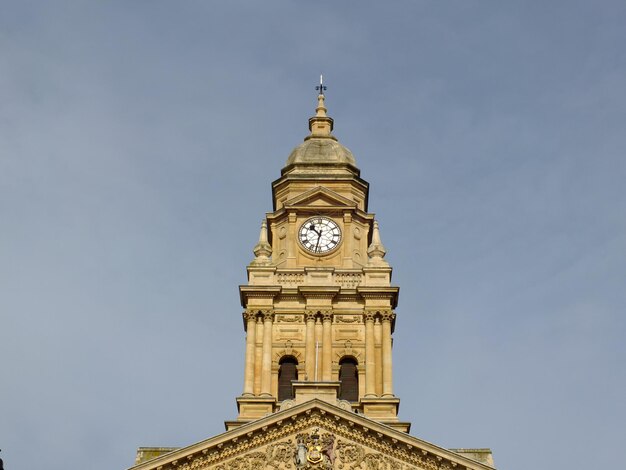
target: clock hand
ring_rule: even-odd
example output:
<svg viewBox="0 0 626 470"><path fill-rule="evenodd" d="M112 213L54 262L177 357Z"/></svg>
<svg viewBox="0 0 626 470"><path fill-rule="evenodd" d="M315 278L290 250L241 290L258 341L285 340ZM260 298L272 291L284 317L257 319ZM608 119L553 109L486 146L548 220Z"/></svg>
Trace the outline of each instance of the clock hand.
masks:
<svg viewBox="0 0 626 470"><path fill-rule="evenodd" d="M315 232L317 235L318 233L318 237L321 237L321 232L318 232L315 228L314 224L312 223L309 228L309 230L311 230Z"/></svg>
<svg viewBox="0 0 626 470"><path fill-rule="evenodd" d="M319 245L321 238L321 233L318 234L318 238L314 251L317 252L318 250Z"/></svg>

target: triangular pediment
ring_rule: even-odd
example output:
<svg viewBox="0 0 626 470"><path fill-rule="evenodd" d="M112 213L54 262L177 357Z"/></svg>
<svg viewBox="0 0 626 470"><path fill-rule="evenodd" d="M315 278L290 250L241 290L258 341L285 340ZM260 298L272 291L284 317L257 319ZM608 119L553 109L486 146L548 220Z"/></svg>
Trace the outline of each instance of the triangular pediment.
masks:
<svg viewBox="0 0 626 470"><path fill-rule="evenodd" d="M358 206L357 202L349 199L325 187L317 186L295 197L284 202L284 207L289 208L296 208L306 206L307 208L316 207L331 207L354 208Z"/></svg>
<svg viewBox="0 0 626 470"><path fill-rule="evenodd" d="M452 451L434 445L345 409L314 399L241 426L219 435L184 448L178 449L132 467L133 470L248 470L264 469L285 470L341 469L378 470L493 470L491 466L476 461Z"/></svg>

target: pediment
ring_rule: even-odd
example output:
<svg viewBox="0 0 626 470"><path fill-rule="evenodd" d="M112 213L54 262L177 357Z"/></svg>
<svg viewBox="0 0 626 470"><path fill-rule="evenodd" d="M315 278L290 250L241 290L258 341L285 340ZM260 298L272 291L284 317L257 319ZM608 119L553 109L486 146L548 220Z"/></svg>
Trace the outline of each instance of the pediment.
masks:
<svg viewBox="0 0 626 470"><path fill-rule="evenodd" d="M429 443L355 413L315 399L246 424L204 441L176 450L135 466L131 470L253 470L262 469L285 470L329 470L333 469L382 470L494 470L492 467Z"/></svg>
<svg viewBox="0 0 626 470"><path fill-rule="evenodd" d="M308 208L315 207L330 207L353 208L357 208L357 202L349 199L325 187L317 186L295 197L284 202L284 207L289 208L295 208L305 206Z"/></svg>

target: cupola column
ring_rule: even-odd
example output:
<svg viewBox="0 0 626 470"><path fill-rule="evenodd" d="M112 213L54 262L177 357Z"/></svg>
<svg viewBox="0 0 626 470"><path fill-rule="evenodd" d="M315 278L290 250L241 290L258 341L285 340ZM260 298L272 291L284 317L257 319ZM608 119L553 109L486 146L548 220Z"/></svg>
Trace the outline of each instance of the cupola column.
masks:
<svg viewBox="0 0 626 470"><path fill-rule="evenodd" d="M245 373L244 374L244 388L243 395L254 395L254 381L255 359L256 329L256 312L246 312L244 315L247 322L246 329L247 333L246 338Z"/></svg>
<svg viewBox="0 0 626 470"><path fill-rule="evenodd" d="M376 363L375 356L375 347L374 340L375 342L374 329L374 313L366 312L365 315L365 330L366 368L366 380L365 397L371 397L375 396Z"/></svg>
<svg viewBox="0 0 626 470"><path fill-rule="evenodd" d="M271 396L271 363L272 341L273 318L273 314L271 311L263 312L263 333L262 366L261 389L261 395Z"/></svg>
<svg viewBox="0 0 626 470"><path fill-rule="evenodd" d="M322 381L331 381L332 369L331 363L332 357L332 336L331 332L332 322L332 313L328 312L323 314L323 335L322 360L323 366Z"/></svg>
<svg viewBox="0 0 626 470"><path fill-rule="evenodd" d="M383 396L393 396L392 371L392 346L391 327L394 314L390 312L386 312L382 314L382 333L383 365Z"/></svg>

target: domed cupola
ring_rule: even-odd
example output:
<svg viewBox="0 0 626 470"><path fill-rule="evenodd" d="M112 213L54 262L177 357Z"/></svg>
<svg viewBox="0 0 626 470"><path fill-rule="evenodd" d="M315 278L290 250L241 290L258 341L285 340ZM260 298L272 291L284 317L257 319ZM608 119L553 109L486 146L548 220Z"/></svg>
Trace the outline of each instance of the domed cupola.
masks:
<svg viewBox="0 0 626 470"><path fill-rule="evenodd" d="M333 119L327 116L324 100L325 96L321 91L318 97L318 105L316 109L316 116L309 118L309 128L312 133L305 138L303 143L296 147L291 153L286 163L287 167L298 164L311 165L328 165L344 164L356 166L356 161L351 151L337 141L336 137L331 134L333 127Z"/></svg>
<svg viewBox="0 0 626 470"><path fill-rule="evenodd" d="M337 138L332 134L334 122L332 118L328 116L325 104L324 87L320 80L320 85L315 88L319 91L315 115L309 119L309 126L310 134L304 138L304 142L293 149L281 171L281 177L272 183L274 208L276 210L308 191L314 191L322 187L356 203L361 210L367 211L368 190L369 184L360 178L360 171L356 165L355 158L350 150L338 142Z"/></svg>

